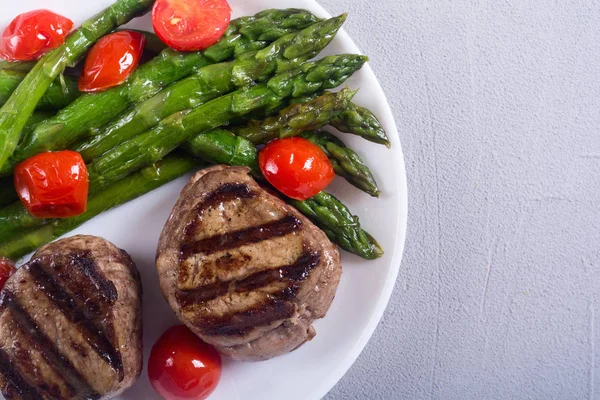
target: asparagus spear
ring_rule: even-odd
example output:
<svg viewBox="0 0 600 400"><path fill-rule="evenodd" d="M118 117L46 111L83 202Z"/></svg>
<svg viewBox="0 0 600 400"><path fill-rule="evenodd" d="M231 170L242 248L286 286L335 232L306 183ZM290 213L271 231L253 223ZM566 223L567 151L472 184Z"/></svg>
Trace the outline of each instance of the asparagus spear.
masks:
<svg viewBox="0 0 600 400"><path fill-rule="evenodd" d="M249 141L243 137L237 136L230 131L221 128L217 128L195 136L182 146L185 151L205 161L215 164L221 164L235 166L245 166L250 168L252 173L256 177L263 177L258 164L258 152L255 146Z"/></svg>
<svg viewBox="0 0 600 400"><path fill-rule="evenodd" d="M386 133L377 117L369 110L350 102L349 107L342 113L332 120L330 124L340 131L360 136L369 141L379 144L384 144L388 149L391 145ZM316 95L298 97L293 99L292 98L291 103L304 103L310 101L316 97ZM268 112L273 110L265 110Z"/></svg>
<svg viewBox="0 0 600 400"><path fill-rule="evenodd" d="M336 198L332 195L325 192L322 192L305 201L300 201L292 199L287 199L288 202L309 218L326 233L331 240L347 251L354 253L366 259L375 259L383 256L383 251L381 247L374 238L360 227L360 223L358 217L352 215L348 208Z"/></svg>
<svg viewBox="0 0 600 400"><path fill-rule="evenodd" d="M179 112L163 120L152 130L124 143L101 156L88 165L91 192L95 192L123 178L134 171L156 162L195 135L226 124L230 118L248 113L260 107L278 103L293 95L302 96L320 90L337 86L343 82L366 62L367 57L356 55L340 55L327 57L316 62L303 63L300 68L277 75L266 82L222 96L194 109ZM18 201L0 210L0 243L11 238L14 233L19 230L44 224L44 219L32 217Z"/></svg>
<svg viewBox="0 0 600 400"><path fill-rule="evenodd" d="M391 144L380 122L374 114L369 110L363 107L358 106L352 103L347 109L331 122L331 125L342 132L354 134L362 137L374 143L383 144L390 149Z"/></svg>
<svg viewBox="0 0 600 400"><path fill-rule="evenodd" d="M81 153L84 159L88 161L151 128L170 115L185 109L196 107L206 102L256 81L261 81L276 73L299 66L303 62L313 57L329 44L347 17L342 15L338 17L316 23L301 31L283 36L262 50L248 53L231 62L215 64L199 69L190 76L166 88L151 98L138 104L102 129L98 134L75 147L75 150Z"/></svg>
<svg viewBox="0 0 600 400"><path fill-rule="evenodd" d="M0 256L16 259L57 238L72 230L97 215L107 210L127 202L151 191L165 184L190 171L201 164L192 158L179 155L180 156L169 156L155 164L147 167L110 186L89 198L86 212L76 217L54 220L43 226L19 235L0 245Z"/></svg>
<svg viewBox="0 0 600 400"><path fill-rule="evenodd" d="M65 77L57 77L51 84L38 103L36 109L39 110L57 110L65 107L75 100L80 94L78 90L78 85L76 80ZM4 70L0 69L0 105L4 104L28 73L11 70Z"/></svg>
<svg viewBox="0 0 600 400"><path fill-rule="evenodd" d="M231 118L248 113L260 107L279 103L294 95L306 95L322 89L338 86L363 65L368 58L357 55L339 55L326 57L316 62L307 62L297 69L273 76L268 82L241 89L213 100L194 109L184 110L162 120L154 129L120 145L96 159L89 166L90 180L96 182L101 186L106 182L113 182L146 165L155 162L199 133L227 124Z"/></svg>
<svg viewBox="0 0 600 400"><path fill-rule="evenodd" d="M220 62L247 51L266 47L268 40L305 28L318 20L312 14L303 10L290 9L286 10L266 10L253 17L245 17L232 21L224 36L213 46L203 52L181 53L168 49L147 63L138 67L124 84L100 93L83 95L54 117L38 125L34 131L23 139L18 149L5 166L0 169L0 174L8 174L17 162L43 151L67 148L76 142L92 135L100 128L117 116L133 103L145 100L158 92L161 88L190 74L196 69L216 62ZM255 26L254 37L244 35L241 30ZM121 0L130 2L134 0Z"/></svg>
<svg viewBox="0 0 600 400"><path fill-rule="evenodd" d="M19 199L14 187L13 179L12 175L6 177L0 178L0 207L3 207ZM35 125L39 122L49 117L51 114L47 112L38 112L40 111L34 113L28 121L26 125L23 130L24 134L32 130Z"/></svg>
<svg viewBox="0 0 600 400"><path fill-rule="evenodd" d="M252 120L245 125L231 128L231 132L247 139L255 144L263 144L273 139L301 135L319 146L329 157L336 173L343 177L355 186L375 197L379 196L379 190L370 170L361 159L353 150L349 149L336 137L326 132L303 132L324 126L347 108L350 101L355 92L345 89L336 93L329 92L305 103L293 104L280 111L278 116L270 117L262 121Z"/></svg>
<svg viewBox="0 0 600 400"><path fill-rule="evenodd" d="M16 61L14 62L0 59L0 70L7 70L21 72L29 72L34 67L37 62L35 61Z"/></svg>
<svg viewBox="0 0 600 400"><path fill-rule="evenodd" d="M305 103L297 104L292 104L281 110L277 116L269 117L262 121L252 120L243 126L232 127L232 132L237 135L245 138L255 144L264 144L273 139L296 136L306 130L317 129L328 124L334 118L346 109L356 92L345 89L336 93L327 93L312 100Z"/></svg>
<svg viewBox="0 0 600 400"><path fill-rule="evenodd" d="M371 171L358 154L344 144L340 139L328 132L324 131L305 131L300 136L310 141L320 147L328 156L337 175L344 177L348 182L372 196L377 197L380 195L380 191L374 178Z"/></svg>
<svg viewBox="0 0 600 400"><path fill-rule="evenodd" d="M21 138L21 132L42 97L50 85L59 74L63 72L66 66L74 62L98 39L118 26L127 22L136 16L147 11L152 4L154 0L119 0L96 16L84 22L78 30L68 36L64 44L46 54L40 60L20 84L0 110L0 169L13 153Z"/></svg>
<svg viewBox="0 0 600 400"><path fill-rule="evenodd" d="M300 201L288 199L288 201L327 233L331 240L346 250L367 259L373 259L379 257L384 253L375 239L361 228L357 217L353 216L347 207L334 197L324 192L322 192L316 196L305 201ZM257 160L258 156L256 148L246 139L235 135L228 131L220 129L216 129L196 136L185 145L184 149L195 156L212 163L242 166L246 166L250 168L253 175L259 179L263 179Z"/></svg>

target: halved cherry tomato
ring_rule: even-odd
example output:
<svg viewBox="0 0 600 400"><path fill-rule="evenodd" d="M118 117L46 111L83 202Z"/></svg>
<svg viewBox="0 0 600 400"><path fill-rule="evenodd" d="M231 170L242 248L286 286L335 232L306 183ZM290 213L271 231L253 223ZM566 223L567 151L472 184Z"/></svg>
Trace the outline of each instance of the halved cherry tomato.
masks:
<svg viewBox="0 0 600 400"><path fill-rule="evenodd" d="M299 200L305 200L315 195L328 186L335 176L331 162L323 151L317 146L303 138L286 138L272 141L265 146L259 154L259 164L264 176L274 187L287 196Z"/></svg>
<svg viewBox="0 0 600 400"><path fill-rule="evenodd" d="M60 46L73 28L73 23L70 19L54 13L48 10L36 10L19 15L15 18L4 31L0 40L0 57L9 61L19 61L36 60L49 50Z"/></svg>
<svg viewBox="0 0 600 400"><path fill-rule="evenodd" d="M6 258L2 257L0 257L0 290L3 288L6 282L12 274L16 271L15 264L10 260Z"/></svg>
<svg viewBox="0 0 600 400"><path fill-rule="evenodd" d="M170 328L161 336L152 349L148 365L148 376L153 387L165 400L205 399L213 392L220 380L222 367L221 357L215 349L198 338L193 332L183 325L178 325Z"/></svg>
<svg viewBox="0 0 600 400"><path fill-rule="evenodd" d="M157 0L153 6L152 15L153 26L156 33L162 41L172 48L179 51L196 51L204 49L216 43L224 33L230 22L231 14L231 8L226 0Z"/></svg>
<svg viewBox="0 0 600 400"><path fill-rule="evenodd" d="M84 69L79 81L79 90L86 92L94 92L104 90L118 85L124 82L133 71L138 64L144 48L145 40L144 35L138 32L128 31L120 31L108 35L99 40L92 48L89 53L85 62Z"/></svg>
<svg viewBox="0 0 600 400"><path fill-rule="evenodd" d="M22 202L27 209L33 216L45 218L60 218L74 216L81 214L86 210L89 185L87 168L80 154L75 151L66 151L41 153L18 164L15 169L14 176L15 187Z"/></svg>

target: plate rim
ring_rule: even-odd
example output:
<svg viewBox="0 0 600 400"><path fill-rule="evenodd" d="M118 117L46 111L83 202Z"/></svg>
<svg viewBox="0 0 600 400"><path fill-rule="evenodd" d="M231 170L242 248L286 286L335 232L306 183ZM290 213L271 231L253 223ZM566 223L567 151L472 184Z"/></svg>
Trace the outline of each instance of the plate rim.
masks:
<svg viewBox="0 0 600 400"><path fill-rule="evenodd" d="M395 119L386 94L368 61L363 67L364 71L374 77L377 85L377 89L382 93L385 101L384 110L391 122L391 130L386 127L386 131L395 150L399 156L394 159L394 166L393 170L400 174L396 180L398 192L397 200L398 216L396 223L395 244L388 273L385 284L378 298L376 307L358 340L350 351L322 383L315 387L313 393L316 399L321 399L325 396L335 387L356 361L361 354L372 337L388 306L398 278L406 241L408 210L408 190L406 170L403 151ZM363 54L348 32L343 27L338 33L340 38L349 44L357 54ZM329 19L333 16L316 0L304 0L312 4L311 9Z"/></svg>

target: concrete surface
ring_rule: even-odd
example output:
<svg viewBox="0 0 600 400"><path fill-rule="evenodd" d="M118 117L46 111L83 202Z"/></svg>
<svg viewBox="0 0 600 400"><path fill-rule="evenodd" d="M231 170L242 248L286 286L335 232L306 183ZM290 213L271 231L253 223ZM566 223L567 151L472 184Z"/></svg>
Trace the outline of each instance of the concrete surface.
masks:
<svg viewBox="0 0 600 400"><path fill-rule="evenodd" d="M408 237L403 264L391 303L373 338L353 367L326 399L600 399L600 239L600 5L598 1L476 1L320 0L331 13L350 12L346 29L370 58L395 113L406 159L409 187Z"/></svg>

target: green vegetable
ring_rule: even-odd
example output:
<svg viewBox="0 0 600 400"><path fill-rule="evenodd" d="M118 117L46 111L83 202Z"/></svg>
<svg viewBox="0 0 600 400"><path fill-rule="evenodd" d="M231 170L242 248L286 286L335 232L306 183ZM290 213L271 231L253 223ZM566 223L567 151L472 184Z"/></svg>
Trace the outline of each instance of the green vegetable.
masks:
<svg viewBox="0 0 600 400"><path fill-rule="evenodd" d="M231 127L230 132L224 131L219 135L212 133L211 138L218 137L222 140L232 134L243 137L255 144L263 144L274 139L300 135L317 145L325 152L330 159L336 174L343 177L355 186L377 198L380 193L371 171L357 154L334 136L324 131L305 131L322 127L346 109L355 92L345 89L336 93L329 92L305 103L293 104L280 111L278 116L270 117L262 121L251 120L244 126ZM210 153L218 150L211 147L209 138L199 135L193 139L186 145L188 150L199 156L217 163L230 163L222 160L215 160Z"/></svg>
<svg viewBox="0 0 600 400"><path fill-rule="evenodd" d="M94 135L98 129L105 125L134 103L145 100L155 94L167 85L187 76L197 69L210 64L223 61L244 52L263 48L267 45L266 41L309 26L317 20L309 11L291 9L289 10L266 10L253 17L245 17L232 21L225 34L215 45L201 52L179 53L169 48L150 61L138 67L124 84L100 93L83 95L54 117L38 125L30 135L25 136L7 165L0 169L0 174L8 174L17 162L44 151L64 149L81 140ZM253 26L257 26L254 38L239 32L244 29ZM119 4L124 1L130 3L135 0L120 0Z"/></svg>
<svg viewBox="0 0 600 400"><path fill-rule="evenodd" d="M15 62L0 59L0 70L6 70L22 72L29 72L36 65L37 61L13 61Z"/></svg>
<svg viewBox="0 0 600 400"><path fill-rule="evenodd" d="M365 56L351 55L328 56L319 61L303 63L300 68L277 75L266 82L225 95L193 109L184 110L162 120L154 129L116 147L94 160L89 166L90 180L101 186L108 182L113 182L144 166L155 162L196 135L227 124L230 119L250 112L264 106L277 104L294 95L305 95L324 89L338 86L363 65L368 60Z"/></svg>
<svg viewBox="0 0 600 400"><path fill-rule="evenodd" d="M330 124L342 132L360 136L369 141L379 144L384 144L389 148L391 145L386 133L377 117L369 110L352 103L350 103L347 109L332 120ZM304 103L310 101L315 98L317 95L303 96L291 99L292 104ZM278 110L263 110L263 113L270 113L275 112Z"/></svg>
<svg viewBox="0 0 600 400"><path fill-rule="evenodd" d="M347 109L331 122L331 125L342 132L354 134L372 142L385 145L389 148L391 144L380 122L374 114L366 108L351 104Z"/></svg>
<svg viewBox="0 0 600 400"><path fill-rule="evenodd" d="M330 239L344 249L369 260L378 258L383 255L383 250L376 240L368 233L361 228L358 217L352 215L348 208L336 198L332 195L325 192L322 192L305 201L300 201L292 199L287 199L287 201L310 219L325 232Z"/></svg>
<svg viewBox="0 0 600 400"><path fill-rule="evenodd" d="M329 44L345 20L345 14L338 17L316 23L301 31L283 36L262 50L248 53L231 62L210 65L198 70L190 76L164 89L153 97L136 105L109 124L93 137L76 146L75 150L81 153L84 159L88 161L151 128L167 117L182 110L196 107L229 92L257 81L265 80L273 74L297 67L303 62L313 57Z"/></svg>
<svg viewBox="0 0 600 400"><path fill-rule="evenodd" d="M14 236L9 240L0 244L0 256L17 259L43 245L61 236L101 213L145 194L169 182L199 166L199 162L188 157L174 155L165 158L154 165L149 166L106 188L100 192L90 196L85 213L75 217L53 220L39 228Z"/></svg>
<svg viewBox="0 0 600 400"><path fill-rule="evenodd" d="M77 81L71 78L58 76L51 84L37 105L36 110L57 110L65 107L74 101L80 94ZM4 104L28 73L11 70L0 69L0 105Z"/></svg>
<svg viewBox="0 0 600 400"><path fill-rule="evenodd" d="M264 144L273 139L297 136L304 131L323 127L347 108L356 92L344 89L336 93L327 93L313 99L305 103L292 104L281 110L277 116L270 117L260 121L252 120L243 126L232 127L231 131L235 134L243 137L255 144Z"/></svg>
<svg viewBox="0 0 600 400"><path fill-rule="evenodd" d="M358 218L352 215L346 206L330 194L323 192L305 201L300 201L288 199L297 209L324 230L330 239L341 247L366 259L373 259L381 256L383 251L375 239L361 228ZM258 154L256 148L248 140L223 129L216 129L196 136L184 145L184 149L193 155L211 163L249 167L253 175L259 179L263 179L262 174L258 166Z"/></svg>
<svg viewBox="0 0 600 400"><path fill-rule="evenodd" d="M245 138L238 136L227 130L218 128L195 136L189 141L183 145L183 149L189 153L208 162L215 164L221 164L233 166L246 166L250 168L254 176L259 177L263 177L258 164L258 152L255 146Z"/></svg>
<svg viewBox="0 0 600 400"><path fill-rule="evenodd" d="M12 174L9 176L0 178L0 207L3 207L13 202L14 201L18 200L18 197L14 187L13 178ZM52 114L45 112L38 112L40 111L34 113L28 121L26 125L23 130L24 134L32 130L35 125L39 122L49 117Z"/></svg>
<svg viewBox="0 0 600 400"><path fill-rule="evenodd" d="M226 124L233 117L243 115L260 107L278 104L293 95L302 96L317 91L338 86L363 65L367 60L366 56L352 55L328 56L319 61L303 63L300 68L280 74L263 83L222 96L194 109L182 111L163 120L152 130L124 143L101 156L88 165L90 180L90 190L94 193L135 171L158 161L179 146L198 134ZM15 231L44 224L44 219L32 217L18 201L0 210L0 243L11 238Z"/></svg>
<svg viewBox="0 0 600 400"><path fill-rule="evenodd" d="M0 110L0 169L4 166L19 144L22 130L48 88L59 74L63 72L66 66L77 61L95 41L118 26L149 10L154 0L119 0L96 16L84 22L80 28L68 36L64 44L44 55L16 89Z"/></svg>
<svg viewBox="0 0 600 400"><path fill-rule="evenodd" d="M305 131L300 136L310 141L320 147L328 156L337 175L344 177L348 182L372 196L377 197L380 195L380 191L370 169L368 167L356 152L346 146L340 139L328 132L324 131Z"/></svg>

